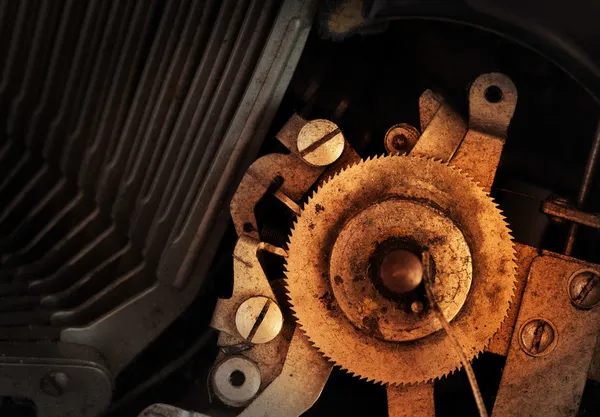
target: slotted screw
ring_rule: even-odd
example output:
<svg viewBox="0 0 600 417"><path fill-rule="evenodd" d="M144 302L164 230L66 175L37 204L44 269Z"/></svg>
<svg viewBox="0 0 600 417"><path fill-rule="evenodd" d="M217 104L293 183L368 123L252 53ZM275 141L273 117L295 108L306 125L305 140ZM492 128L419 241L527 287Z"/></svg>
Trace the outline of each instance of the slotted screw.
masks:
<svg viewBox="0 0 600 417"><path fill-rule="evenodd" d="M597 305L600 300L600 275L595 270L585 269L576 272L571 278L569 284L569 295L572 303L577 307L584 309L589 309Z"/></svg>
<svg viewBox="0 0 600 417"><path fill-rule="evenodd" d="M329 120L321 119L317 119L308 122L299 132L297 142L298 151L303 159L310 164L316 166L324 166L329 165L336 161L342 155L345 145L345 140L341 131L337 125Z"/></svg>
<svg viewBox="0 0 600 417"><path fill-rule="evenodd" d="M521 328L520 333L520 340L522 349L528 354L532 356L541 356L550 352L555 345L556 337L556 332L554 327L548 320L538 318L527 321Z"/></svg>
<svg viewBox="0 0 600 417"><path fill-rule="evenodd" d="M242 337L250 342L258 344L262 343L266 343L274 339L280 333L283 323L283 315L277 303L267 297L261 296L256 296L248 299L241 304L236 313L235 321L237 330Z"/></svg>

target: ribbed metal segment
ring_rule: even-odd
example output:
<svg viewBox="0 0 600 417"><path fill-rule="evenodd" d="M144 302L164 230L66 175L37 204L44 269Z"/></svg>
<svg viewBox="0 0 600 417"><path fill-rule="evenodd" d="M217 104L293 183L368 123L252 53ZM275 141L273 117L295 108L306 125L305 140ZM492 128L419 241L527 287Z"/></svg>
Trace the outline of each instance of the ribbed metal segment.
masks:
<svg viewBox="0 0 600 417"><path fill-rule="evenodd" d="M226 164L222 154L232 145L232 124L252 80L256 78L259 59L276 59L262 55L282 5L276 0L171 1L63 0L0 0L0 189L0 327L0 339L33 340L59 337L58 329L69 327L84 328L159 282L181 289L183 265L195 261L200 248L193 248L193 238L207 209L198 205L215 191L207 185L215 163ZM299 35L296 27L282 63L285 67Z"/></svg>

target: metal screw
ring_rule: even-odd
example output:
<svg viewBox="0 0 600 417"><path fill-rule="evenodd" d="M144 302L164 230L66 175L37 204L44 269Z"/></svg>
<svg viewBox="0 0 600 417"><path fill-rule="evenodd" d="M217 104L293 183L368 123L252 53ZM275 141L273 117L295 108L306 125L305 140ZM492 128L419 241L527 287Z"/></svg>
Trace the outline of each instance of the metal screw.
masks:
<svg viewBox="0 0 600 417"><path fill-rule="evenodd" d="M405 123L401 123L393 126L386 132L384 144L387 152L390 153L407 153L414 147L420 136L420 132L413 126Z"/></svg>
<svg viewBox="0 0 600 417"><path fill-rule="evenodd" d="M548 354L554 347L556 343L556 331L553 325L549 321L539 318L528 320L521 328L520 333L520 344L525 353L532 356L542 356Z"/></svg>
<svg viewBox="0 0 600 417"><path fill-rule="evenodd" d="M412 312L416 314L420 314L424 309L424 305L423 302L419 301L414 301L411 305L410 307Z"/></svg>
<svg viewBox="0 0 600 417"><path fill-rule="evenodd" d="M236 313L235 321L238 332L244 339L257 344L266 343L274 339L280 333L283 323L283 315L277 303L267 297L261 296L256 296L248 299L241 304Z"/></svg>
<svg viewBox="0 0 600 417"><path fill-rule="evenodd" d="M585 269L576 272L571 278L569 282L569 295L572 303L577 307L584 309L589 309L597 305L600 301L600 276L597 271L589 269Z"/></svg>
<svg viewBox="0 0 600 417"><path fill-rule="evenodd" d="M297 143L298 149L303 159L310 164L316 166L324 166L329 165L336 161L342 155L345 145L345 140L341 131L337 125L329 120L321 119L317 119L309 122L299 131Z"/></svg>
<svg viewBox="0 0 600 417"><path fill-rule="evenodd" d="M58 397L62 395L67 384L69 380L68 376L61 372L50 372L42 377L40 381L40 389L46 394L54 397Z"/></svg>

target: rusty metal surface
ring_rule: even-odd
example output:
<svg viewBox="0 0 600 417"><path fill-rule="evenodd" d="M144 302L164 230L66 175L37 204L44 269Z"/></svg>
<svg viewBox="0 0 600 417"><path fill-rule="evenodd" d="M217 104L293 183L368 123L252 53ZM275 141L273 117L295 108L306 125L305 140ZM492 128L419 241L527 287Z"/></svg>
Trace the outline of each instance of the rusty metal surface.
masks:
<svg viewBox="0 0 600 417"><path fill-rule="evenodd" d="M276 417L285 416L294 417L299 416L311 407L319 397L332 370L332 366L312 345L300 329L295 329L283 367L279 375L238 417Z"/></svg>
<svg viewBox="0 0 600 417"><path fill-rule="evenodd" d="M331 138L335 158L328 158L327 153L321 155L313 148L309 154L315 158L314 165L305 161L306 155L302 156L298 148L298 142L302 129L310 123L323 125L326 120L319 120L308 122L299 116L294 114L276 135L279 141L290 150L291 154L270 154L260 158L252 164L242 179L232 199L230 206L231 215L238 235L244 234L258 239L258 227L254 210L257 203L267 192L272 192L274 196L284 204L294 213L298 214L300 210L298 203L310 187L319 179L331 175L359 158L355 151L346 143L342 134L338 133ZM320 166L316 166L318 161Z"/></svg>
<svg viewBox="0 0 600 417"><path fill-rule="evenodd" d="M388 406L388 417L435 417L434 390L433 382L414 386L392 386L390 385L386 386Z"/></svg>
<svg viewBox="0 0 600 417"><path fill-rule="evenodd" d="M423 156L441 160L445 162L449 161L457 150L467 131L467 125L461 115L446 102L438 96L434 95L431 90L427 90L421 97L419 101L421 120L421 128L422 134L412 150L410 155L417 156ZM427 123L424 127L423 123Z"/></svg>
<svg viewBox="0 0 600 417"><path fill-rule="evenodd" d="M232 297L228 299L218 299L210 326L220 331L218 343L220 350L217 360L218 363L232 356L239 354L259 365L261 375L260 390L264 389L280 374L286 356L293 327L291 323L282 323L283 327L279 326L280 331L270 340L257 344L247 340L247 336L240 334L238 324L239 320L238 311L247 301L261 296L277 306L276 296L262 268L257 256L259 250L281 251L281 249L267 245L243 234L238 240L233 254L234 260L234 281ZM262 324L266 316L262 316L262 321L257 324ZM251 329L258 333L258 329Z"/></svg>
<svg viewBox="0 0 600 417"><path fill-rule="evenodd" d="M400 123L393 126L386 132L384 142L387 153L409 153L413 148L419 139L420 133L415 127L406 123Z"/></svg>
<svg viewBox="0 0 600 417"><path fill-rule="evenodd" d="M507 356L511 341L513 332L517 318L531 263L538 255L538 249L517 243L515 244L517 268L514 295L511 301L507 315L499 331L495 334L486 351L500 355Z"/></svg>
<svg viewBox="0 0 600 417"><path fill-rule="evenodd" d="M471 178L487 191L491 189L506 137L508 128L516 107L517 99L517 89L509 77L499 73L491 73L479 76L472 84L469 95L469 129L455 154L451 159L451 164L460 169L468 172ZM497 96L490 95L490 90L495 91Z"/></svg>
<svg viewBox="0 0 600 417"><path fill-rule="evenodd" d="M560 198L552 197L542 203L542 212L554 217L571 221L578 224L598 229L600 228L600 214L594 213L587 213L580 210L575 207L570 205L565 201Z"/></svg>
<svg viewBox="0 0 600 417"><path fill-rule="evenodd" d="M297 154L270 154L260 158L252 164L240 183L232 199L230 206L231 215L238 235L246 234L253 237L258 238L258 227L254 210L255 206L268 190L272 190L273 194L293 212L300 211L297 204L305 193L323 173L325 167L315 167L305 163Z"/></svg>
<svg viewBox="0 0 600 417"><path fill-rule="evenodd" d="M333 296L347 318L357 327L367 332L371 331L372 321L364 319L385 310L384 319L378 321L378 337L385 340L399 342L419 339L442 329L431 309L415 315L410 308L412 300L397 300L386 297L377 286L373 284L371 276L373 249L390 239L407 236L418 247L427 248L436 261L436 281L434 286L440 308L449 320L454 319L464 304L471 285L473 269L471 251L461 231L453 221L437 210L423 204L401 199L390 199L382 201L373 201L371 205L349 219L337 236L329 258L329 274Z"/></svg>
<svg viewBox="0 0 600 417"><path fill-rule="evenodd" d="M445 100L442 96L433 92L432 90L428 89L419 97L419 106L420 128L421 132L423 132L431 122L437 112L442 104Z"/></svg>
<svg viewBox="0 0 600 417"><path fill-rule="evenodd" d="M278 132L276 135L277 140L283 144L290 152L294 153L299 156L301 154L298 150L297 142L299 133L304 126L309 122L296 113L294 113L288 120L285 124Z"/></svg>
<svg viewBox="0 0 600 417"><path fill-rule="evenodd" d="M493 412L494 417L514 416L519 415L553 417L575 416L578 410L600 325L600 308L584 309L574 307L569 296L569 281L574 274L583 269L598 270L598 266L589 264L556 254L544 253L534 259L531 265L507 360ZM535 322L534 335L528 334L532 326Z"/></svg>
<svg viewBox="0 0 600 417"><path fill-rule="evenodd" d="M473 258L473 281L469 297L451 324L456 328L461 343L470 359L483 350L504 319L512 293L515 268L513 247L507 226L495 205L485 193L466 177L450 167L431 160L402 156L391 156L364 161L348 168L321 186L309 200L293 229L289 246L286 277L293 311L314 345L336 364L354 374L371 380L400 384L426 381L446 374L457 368L459 363L445 335L439 332L409 343L383 342L379 322L385 322L388 311L381 311L365 316L367 331L358 330L350 321L336 300L336 291L332 287L346 281L359 283L369 280L365 270L362 276L337 277L331 275L331 266L328 255L340 233L341 226L361 211L394 199L408 199L418 202L431 202L441 212L461 226ZM406 226L388 230L389 236L411 237L416 231Z"/></svg>
<svg viewBox="0 0 600 417"><path fill-rule="evenodd" d="M600 344L598 339L593 353L591 362L588 373L588 378L600 383Z"/></svg>

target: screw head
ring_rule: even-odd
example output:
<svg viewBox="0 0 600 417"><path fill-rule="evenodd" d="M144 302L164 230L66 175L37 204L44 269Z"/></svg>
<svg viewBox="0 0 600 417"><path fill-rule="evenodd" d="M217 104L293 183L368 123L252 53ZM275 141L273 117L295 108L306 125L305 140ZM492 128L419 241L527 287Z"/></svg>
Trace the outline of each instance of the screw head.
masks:
<svg viewBox="0 0 600 417"><path fill-rule="evenodd" d="M579 308L586 309L591 309L600 302L600 275L597 271L590 269L583 269L574 273L569 280L569 296L573 305Z"/></svg>
<svg viewBox="0 0 600 417"><path fill-rule="evenodd" d="M519 337L520 345L524 352L531 356L543 356L551 352L555 346L557 341L557 331L553 324L547 320L539 318L529 320L521 326Z"/></svg>
<svg viewBox="0 0 600 417"><path fill-rule="evenodd" d="M50 372L44 375L40 381L40 389L46 394L50 396L56 397L60 397L63 393L65 388L69 381L68 376L62 372Z"/></svg>
<svg viewBox="0 0 600 417"><path fill-rule="evenodd" d="M345 140L343 135L338 126L334 123L328 120L322 119L317 119L308 122L299 132L297 142L298 151L303 159L310 164L316 166L324 166L329 165L336 161L342 155L345 145Z"/></svg>
<svg viewBox="0 0 600 417"><path fill-rule="evenodd" d="M387 152L390 153L401 153L399 154L408 153L414 146L420 137L420 133L414 126L404 123L400 123L393 126L386 132L384 144Z"/></svg>
<svg viewBox="0 0 600 417"><path fill-rule="evenodd" d="M242 337L250 342L257 344L266 343L271 341L280 333L283 323L283 316L281 311L276 302L267 297L261 296L256 296L248 299L241 304L237 310L235 320L237 330Z"/></svg>
<svg viewBox="0 0 600 417"><path fill-rule="evenodd" d="M424 305L423 302L419 301L415 301L413 302L412 302L410 307L412 312L416 314L418 314L422 313L424 309Z"/></svg>

